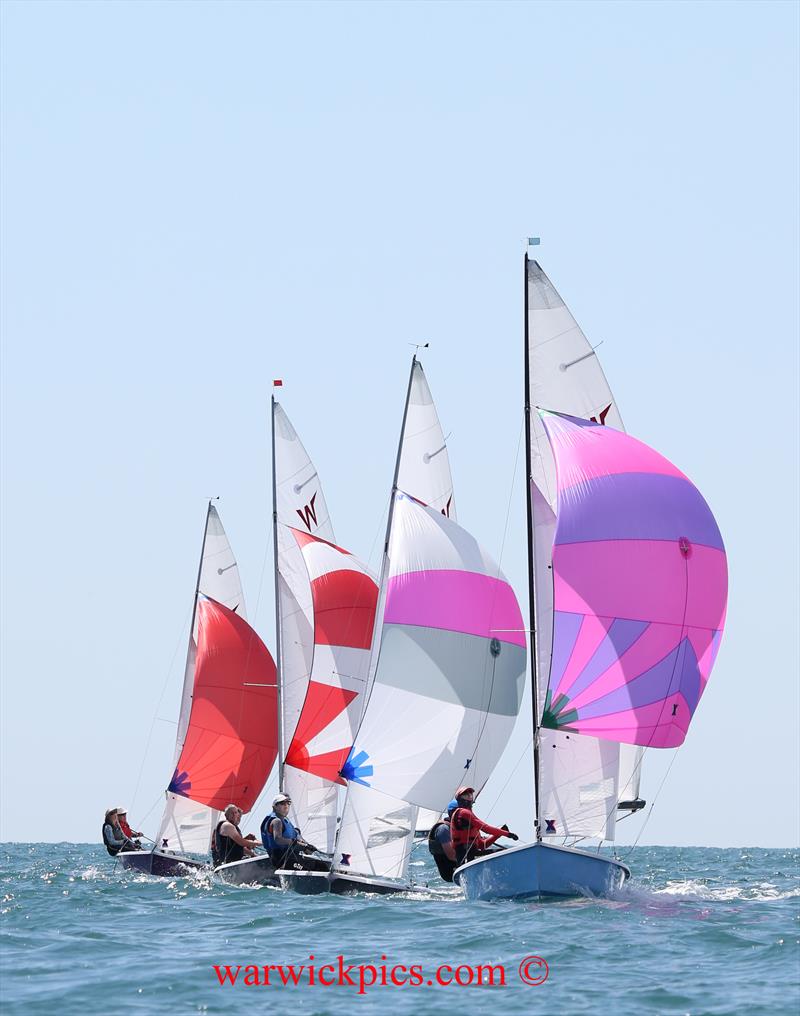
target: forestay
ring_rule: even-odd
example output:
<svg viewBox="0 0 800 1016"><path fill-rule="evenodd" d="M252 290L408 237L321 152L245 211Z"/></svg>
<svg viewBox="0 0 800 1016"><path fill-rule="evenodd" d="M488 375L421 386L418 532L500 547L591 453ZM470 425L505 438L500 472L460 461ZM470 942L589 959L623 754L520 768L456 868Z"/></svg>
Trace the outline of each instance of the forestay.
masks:
<svg viewBox="0 0 800 1016"><path fill-rule="evenodd" d="M680 746L708 679L721 640L727 600L727 562L719 529L703 497L683 473L657 452L630 436L597 423L553 413L540 412L557 467L558 516L553 553L554 609L553 657L542 725L559 731L585 733L628 744L666 748Z"/></svg>

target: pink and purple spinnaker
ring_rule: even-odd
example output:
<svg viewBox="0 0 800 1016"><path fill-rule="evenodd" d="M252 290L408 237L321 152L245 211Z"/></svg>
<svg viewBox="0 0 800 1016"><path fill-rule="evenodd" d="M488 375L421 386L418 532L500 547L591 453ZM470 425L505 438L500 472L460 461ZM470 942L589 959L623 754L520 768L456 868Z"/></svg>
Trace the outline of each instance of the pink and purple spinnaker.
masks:
<svg viewBox="0 0 800 1016"><path fill-rule="evenodd" d="M727 561L721 535L707 503L691 482L665 458L628 434L586 420L540 411L556 462L558 489L558 517L553 549L554 617L552 665L542 725L630 744L667 748L681 745L710 673L720 644L727 601Z"/></svg>

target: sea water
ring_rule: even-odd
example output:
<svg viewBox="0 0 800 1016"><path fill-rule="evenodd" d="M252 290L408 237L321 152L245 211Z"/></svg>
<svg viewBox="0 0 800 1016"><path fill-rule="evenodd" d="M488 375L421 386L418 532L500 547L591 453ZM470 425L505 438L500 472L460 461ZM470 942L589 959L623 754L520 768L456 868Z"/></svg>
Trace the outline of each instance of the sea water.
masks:
<svg viewBox="0 0 800 1016"><path fill-rule="evenodd" d="M587 1013L796 1014L800 1009L800 851L788 849L638 848L627 859L634 877L615 898L521 903L466 903L457 890L439 881L423 843L415 852L411 873L427 890L420 896L303 897L274 889L223 886L206 873L165 880L126 872L98 845L61 844L0 845L1 1012L5 1013L173 1013L278 1012L423 1014L448 1007L450 1011L573 1014Z"/></svg>

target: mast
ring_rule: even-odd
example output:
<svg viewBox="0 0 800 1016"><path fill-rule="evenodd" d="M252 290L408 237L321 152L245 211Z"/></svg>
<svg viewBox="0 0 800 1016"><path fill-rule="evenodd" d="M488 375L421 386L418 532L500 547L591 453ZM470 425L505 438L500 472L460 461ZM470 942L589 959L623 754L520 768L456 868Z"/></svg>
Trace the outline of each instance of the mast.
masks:
<svg viewBox="0 0 800 1016"><path fill-rule="evenodd" d="M190 647L194 634L194 629L195 625L200 583L201 580L205 549L207 538L208 526L213 498L209 498L208 503L204 531L197 577L195 589L190 631Z"/></svg>
<svg viewBox="0 0 800 1016"><path fill-rule="evenodd" d="M284 743L283 712L281 622L278 558L278 526L275 441L275 409L276 401L273 393L271 397L271 442L273 503L272 507L273 537L275 617L277 683L278 731L278 789L282 792L284 767Z"/></svg>
<svg viewBox="0 0 800 1016"><path fill-rule="evenodd" d="M368 707L378 663L380 649L379 638L383 615L384 589L388 559L388 553L400 465L411 391L417 358L415 353L412 359L395 464L388 513L383 553L378 584L378 594L371 646L371 656L368 674L367 697L361 712L358 727L354 735L354 744L363 723ZM336 830L334 845L334 858L336 857L342 828L340 821ZM349 786L346 790L345 802L349 790ZM411 826L416 822L415 817Z"/></svg>
<svg viewBox="0 0 800 1016"><path fill-rule="evenodd" d="M414 369L417 363L416 354L413 354L401 427L392 485L384 548L384 563L380 580L382 585L384 577L383 573L387 556L394 508L394 502L396 493L406 425L411 390L413 381Z"/></svg>
<svg viewBox="0 0 800 1016"><path fill-rule="evenodd" d="M193 673L190 680L188 668L191 657L199 593L199 587L202 575L210 512L214 498L209 498L208 503L195 588L187 648L187 660L184 672L184 684L181 696L181 704L176 735L176 743L174 764L177 764L182 748L182 743L186 733L186 726L181 723L182 716L188 717L188 711L184 709L185 704L193 698Z"/></svg>
<svg viewBox="0 0 800 1016"><path fill-rule="evenodd" d="M526 250L524 257L524 408L525 435L526 441L526 472L527 478L526 491L528 581L530 628L530 641L534 782L534 802L535 808L534 823L537 840L541 840L539 808L539 735L536 670L536 625L533 527L533 509L531 493L531 486L533 481L532 470L530 383L529 328L528 291L528 255Z"/></svg>
<svg viewBox="0 0 800 1016"><path fill-rule="evenodd" d="M388 553L394 510L395 497L396 493L411 391L417 357L413 354L399 440L390 498L383 554L378 582L378 599L376 607L372 641L372 656L369 669L367 697L361 712L357 735L364 720L371 695L374 675L377 669L378 657L380 649L379 638L383 614L384 589L388 559ZM377 644L379 650L374 650Z"/></svg>

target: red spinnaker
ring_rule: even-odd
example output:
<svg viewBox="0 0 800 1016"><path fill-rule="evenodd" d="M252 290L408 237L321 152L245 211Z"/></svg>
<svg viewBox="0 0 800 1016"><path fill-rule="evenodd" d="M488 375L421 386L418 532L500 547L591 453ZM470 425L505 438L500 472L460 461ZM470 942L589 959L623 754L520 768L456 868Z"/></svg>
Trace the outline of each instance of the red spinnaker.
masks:
<svg viewBox="0 0 800 1016"><path fill-rule="evenodd" d="M187 732L171 789L200 803L219 810L232 802L246 812L252 808L264 785L277 756L278 736L276 666L270 652L249 624L228 608L205 596L198 603L198 641L192 704Z"/></svg>

